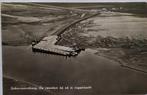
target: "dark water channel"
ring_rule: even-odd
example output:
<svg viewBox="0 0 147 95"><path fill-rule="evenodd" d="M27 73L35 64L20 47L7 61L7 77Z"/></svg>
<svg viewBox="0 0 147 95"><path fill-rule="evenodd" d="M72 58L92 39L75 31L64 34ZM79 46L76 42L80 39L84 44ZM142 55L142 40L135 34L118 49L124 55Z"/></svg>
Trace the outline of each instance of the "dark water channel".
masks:
<svg viewBox="0 0 147 95"><path fill-rule="evenodd" d="M55 86L68 85L66 86L73 85L80 85L78 86L88 85L92 87L92 92L97 93L147 93L147 74L135 71L122 67L116 62L100 56L94 55L95 51L90 49L85 50L87 51L83 51L76 57L66 57L62 56L45 54L39 53L34 53L31 51L31 47L27 46L21 46L17 47L9 46L3 46L3 72L4 76L8 76L18 80L22 80L24 81L31 82L31 83L43 86Z"/></svg>

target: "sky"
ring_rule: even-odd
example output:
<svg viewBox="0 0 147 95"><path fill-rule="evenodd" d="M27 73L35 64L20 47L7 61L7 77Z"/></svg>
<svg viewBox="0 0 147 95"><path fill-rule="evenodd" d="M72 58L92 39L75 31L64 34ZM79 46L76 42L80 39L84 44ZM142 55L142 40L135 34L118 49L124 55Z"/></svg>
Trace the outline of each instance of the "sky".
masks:
<svg viewBox="0 0 147 95"><path fill-rule="evenodd" d="M147 2L147 0L0 0L2 2Z"/></svg>

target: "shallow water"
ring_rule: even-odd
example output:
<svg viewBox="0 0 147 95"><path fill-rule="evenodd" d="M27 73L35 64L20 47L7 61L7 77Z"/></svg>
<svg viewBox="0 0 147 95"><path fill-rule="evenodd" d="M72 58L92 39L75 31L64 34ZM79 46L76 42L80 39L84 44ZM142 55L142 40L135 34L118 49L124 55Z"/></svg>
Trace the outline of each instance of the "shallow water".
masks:
<svg viewBox="0 0 147 95"><path fill-rule="evenodd" d="M8 76L18 80L23 80L35 84L43 86L50 86L71 85L87 85L92 86L92 91L97 94L98 93L147 93L147 82L146 84L147 78L147 74L135 71L125 68L122 67L116 62L100 56L94 55L95 51L90 49L86 49L88 50L82 52L76 57L67 57L54 55L38 53L34 53L31 51L31 47L27 46L16 47L8 46L3 46L3 72L4 76Z"/></svg>
<svg viewBox="0 0 147 95"><path fill-rule="evenodd" d="M89 19L89 20L93 20L96 25L91 27L90 28L90 29L94 29L98 31L90 31L89 30L88 35L94 36L94 37L99 35L103 37L112 36L110 37L121 38L125 38L127 37L137 39L147 39L147 19L142 17L128 16L127 17L124 12L124 16L122 12L120 16L108 16L107 18L107 15L103 17L99 17L99 16ZM114 13L114 14L118 14L116 13L118 12Z"/></svg>

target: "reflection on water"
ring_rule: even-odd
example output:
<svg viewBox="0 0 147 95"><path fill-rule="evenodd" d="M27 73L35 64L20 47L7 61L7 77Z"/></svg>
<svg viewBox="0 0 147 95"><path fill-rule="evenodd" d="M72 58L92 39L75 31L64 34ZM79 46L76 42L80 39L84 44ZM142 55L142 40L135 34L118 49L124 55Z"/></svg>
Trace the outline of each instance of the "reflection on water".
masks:
<svg viewBox="0 0 147 95"><path fill-rule="evenodd" d="M53 55L38 53L34 53L31 51L31 47L23 46L21 47L3 46L3 73L4 75L12 77L16 79L21 80L27 81L38 85L47 86L54 85L52 86L61 85L74 85L79 84L79 82L85 81L90 85L93 87L93 91L97 93L143 93L147 92L147 85L146 83L147 79L147 75L139 72L134 71L121 67L118 63L103 57L95 55L95 51L94 50L86 49L88 50L82 52L76 57L65 57L61 56ZM80 81L78 82L71 83L74 81ZM64 84L65 80L67 82Z"/></svg>

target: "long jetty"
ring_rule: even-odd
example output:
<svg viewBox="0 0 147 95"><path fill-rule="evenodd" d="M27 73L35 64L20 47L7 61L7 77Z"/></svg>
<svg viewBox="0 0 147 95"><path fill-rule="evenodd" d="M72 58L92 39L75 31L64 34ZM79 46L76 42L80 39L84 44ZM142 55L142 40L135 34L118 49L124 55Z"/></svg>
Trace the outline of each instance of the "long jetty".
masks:
<svg viewBox="0 0 147 95"><path fill-rule="evenodd" d="M74 21L71 23L67 25L66 25L58 30L54 33L52 34L55 35L60 36L60 35L72 26L82 21L95 16L101 13L95 13L97 14L93 14L89 16L84 17Z"/></svg>

